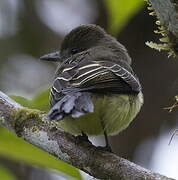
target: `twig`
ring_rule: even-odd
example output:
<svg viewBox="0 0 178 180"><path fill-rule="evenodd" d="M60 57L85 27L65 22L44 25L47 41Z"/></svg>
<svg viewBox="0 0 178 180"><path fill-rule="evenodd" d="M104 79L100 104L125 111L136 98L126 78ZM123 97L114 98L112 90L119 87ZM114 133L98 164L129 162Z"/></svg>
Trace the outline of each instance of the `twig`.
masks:
<svg viewBox="0 0 178 180"><path fill-rule="evenodd" d="M170 139L168 145L170 145L174 137L174 136L178 134L178 129L176 129L172 134Z"/></svg>

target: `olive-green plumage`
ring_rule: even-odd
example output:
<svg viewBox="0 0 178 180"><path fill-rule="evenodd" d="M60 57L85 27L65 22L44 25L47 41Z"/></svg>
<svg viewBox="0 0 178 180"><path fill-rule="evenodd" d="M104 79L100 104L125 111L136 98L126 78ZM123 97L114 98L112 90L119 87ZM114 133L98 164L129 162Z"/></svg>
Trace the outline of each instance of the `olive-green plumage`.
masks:
<svg viewBox="0 0 178 180"><path fill-rule="evenodd" d="M61 126L67 131L73 134L78 134L85 133L89 135L99 135L105 133L111 135L117 134L128 126L131 121L132 121L140 110L143 103L143 96L141 90L141 86L137 77L134 73L131 67L131 60L124 46L119 43L116 39L109 35L101 28L95 25L82 25L71 31L64 39L61 45L61 51L44 56L40 59L55 61L59 61L59 67L58 67L51 92L50 102L52 107L47 116L46 119L60 121L59 124Z"/></svg>
<svg viewBox="0 0 178 180"><path fill-rule="evenodd" d="M89 135L101 135L104 133L104 129L108 135L114 135L125 129L133 119L140 110L143 100L142 93L138 94L140 95L105 95L101 97L97 97L92 99L94 104L94 113L87 113L86 115L79 117L81 118L76 118L66 117L64 121L60 121L60 126L64 128L67 131L73 134L81 134L81 131L84 132ZM104 128L103 130L102 124L103 122Z"/></svg>

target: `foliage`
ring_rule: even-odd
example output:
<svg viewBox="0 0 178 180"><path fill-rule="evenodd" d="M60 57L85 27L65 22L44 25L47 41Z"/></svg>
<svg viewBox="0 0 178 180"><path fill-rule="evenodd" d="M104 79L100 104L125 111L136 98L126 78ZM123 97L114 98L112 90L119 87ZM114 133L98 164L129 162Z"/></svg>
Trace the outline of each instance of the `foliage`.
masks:
<svg viewBox="0 0 178 180"><path fill-rule="evenodd" d="M155 23L158 25L158 29L153 31L156 32L154 33L161 35L162 37L158 40L162 43L155 43L151 41L150 42L146 42L146 45L150 47L151 48L155 49L159 51L163 50L167 50L168 52L168 57L173 56L173 57L177 57L177 52L175 46L177 40L176 39L178 38L174 37L174 36L170 30L169 25L171 28L171 20L169 23L163 22L162 22L160 17L158 17L162 15L161 14L157 8L153 6L152 6L151 2L147 1L148 7L146 8L151 11L148 15L155 16L157 20ZM170 14L168 15L165 14L165 11L164 14L162 16L166 17L167 15L169 19L172 19L173 17L173 16L171 17ZM163 4L159 6L161 7L164 3ZM175 5L176 7L176 4ZM164 10L164 7L163 8Z"/></svg>
<svg viewBox="0 0 178 180"><path fill-rule="evenodd" d="M109 24L108 29L111 34L116 35L128 22L143 6L144 5L144 1L142 0L105 0L105 3L108 10L109 20Z"/></svg>
<svg viewBox="0 0 178 180"><path fill-rule="evenodd" d="M31 108L34 109L38 109L44 111L50 110L49 109L49 89L48 89L44 91L43 91L38 94L31 100L29 100L25 98L20 96L15 96L13 95L10 97L20 104L25 107Z"/></svg>
<svg viewBox="0 0 178 180"><path fill-rule="evenodd" d="M11 173L11 172L2 165L0 163L0 178L3 180L16 180L16 179Z"/></svg>

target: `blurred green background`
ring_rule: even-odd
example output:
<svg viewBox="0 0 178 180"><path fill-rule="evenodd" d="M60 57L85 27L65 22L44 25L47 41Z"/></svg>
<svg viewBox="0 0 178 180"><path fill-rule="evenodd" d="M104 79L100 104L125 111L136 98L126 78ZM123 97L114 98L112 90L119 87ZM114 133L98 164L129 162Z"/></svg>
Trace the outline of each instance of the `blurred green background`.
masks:
<svg viewBox="0 0 178 180"><path fill-rule="evenodd" d="M63 37L72 29L78 25L92 23L100 25L119 40L128 49L129 53L133 60L132 65L142 84L145 100L144 105L140 113L131 125L124 131L118 135L109 138L115 153L136 163L144 167L174 178L178 178L178 140L174 140L169 147L168 143L171 133L176 127L178 116L176 111L169 113L163 109L173 103L173 96L177 94L178 72L178 61L171 59L167 59L167 53L160 53L149 48L144 43L149 40L157 41L158 37L152 31L156 29L155 18L149 16L146 7L146 3L142 0L60 0L0 0L0 90L9 95L13 95L14 99L23 105L29 107L48 111L48 89L51 85L54 74L57 64L53 63L43 62L39 61L40 56L59 49ZM42 179L44 180L93 179L69 165L60 161L16 137L0 126L0 180L35 180ZM91 137L95 144L102 144L102 137L95 138Z"/></svg>

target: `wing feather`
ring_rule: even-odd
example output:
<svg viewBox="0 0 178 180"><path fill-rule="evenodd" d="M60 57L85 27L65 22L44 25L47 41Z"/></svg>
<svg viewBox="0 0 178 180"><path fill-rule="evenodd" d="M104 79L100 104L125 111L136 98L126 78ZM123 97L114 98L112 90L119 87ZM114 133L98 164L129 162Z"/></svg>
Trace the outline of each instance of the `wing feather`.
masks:
<svg viewBox="0 0 178 180"><path fill-rule="evenodd" d="M114 62L106 61L96 61L82 60L84 61L80 61L77 65L73 66L72 64L68 64L65 68L65 66L61 66L58 71L57 75L54 81L53 86L51 90L51 104L53 105L57 102L67 93L75 91L82 91L102 93L137 93L141 91L141 86L137 77L133 73L133 72Z"/></svg>

